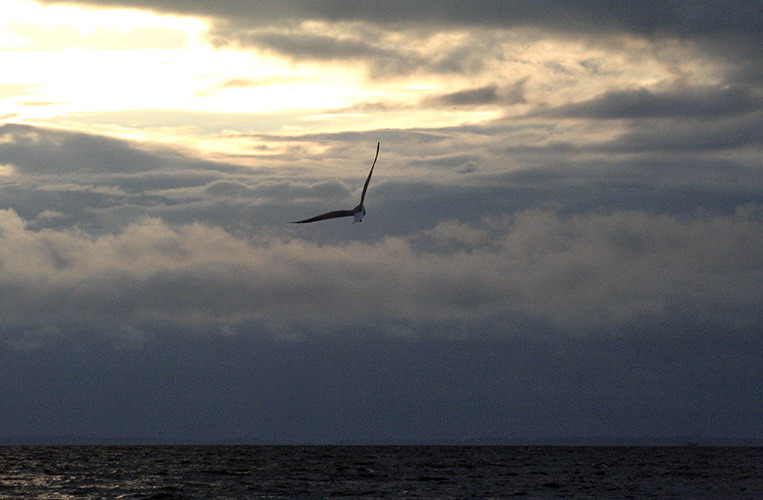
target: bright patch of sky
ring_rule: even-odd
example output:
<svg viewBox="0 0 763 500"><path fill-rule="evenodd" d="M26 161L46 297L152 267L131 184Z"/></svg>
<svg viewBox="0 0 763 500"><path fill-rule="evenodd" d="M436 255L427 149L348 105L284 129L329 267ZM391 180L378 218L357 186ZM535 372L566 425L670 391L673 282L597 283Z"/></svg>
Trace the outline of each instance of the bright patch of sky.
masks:
<svg viewBox="0 0 763 500"><path fill-rule="evenodd" d="M625 35L595 44L575 37L555 37L529 28L466 30L454 28L423 34L414 30L391 31L378 37L376 50L410 59L404 71L386 73L367 61L294 59L272 50L216 39L211 19L158 14L147 11L62 5L43 6L28 0L8 0L0 28L0 56L6 69L0 90L5 120L91 131L128 138L178 144L212 153L245 154L251 141L240 135L277 132L284 134L474 124L591 97L611 88L657 88L674 86L680 79L692 78L695 83L715 78L693 58L683 57L692 47L668 42L656 44ZM357 25L303 21L299 30L312 36L360 42ZM484 46L484 53L467 53L467 47Z"/></svg>

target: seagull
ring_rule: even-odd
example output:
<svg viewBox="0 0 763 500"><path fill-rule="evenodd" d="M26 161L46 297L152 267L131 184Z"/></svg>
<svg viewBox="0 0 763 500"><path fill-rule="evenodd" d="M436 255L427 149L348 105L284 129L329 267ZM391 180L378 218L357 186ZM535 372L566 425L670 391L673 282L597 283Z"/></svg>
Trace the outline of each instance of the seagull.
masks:
<svg viewBox="0 0 763 500"><path fill-rule="evenodd" d="M344 217L354 217L353 224L357 222L362 222L366 212L364 205L364 201L366 193L373 171L375 165L378 158L380 143L377 143L376 155L362 191L360 202L357 206L350 210L338 210L329 212L303 220L291 222L297 224L308 223L330 219Z"/></svg>

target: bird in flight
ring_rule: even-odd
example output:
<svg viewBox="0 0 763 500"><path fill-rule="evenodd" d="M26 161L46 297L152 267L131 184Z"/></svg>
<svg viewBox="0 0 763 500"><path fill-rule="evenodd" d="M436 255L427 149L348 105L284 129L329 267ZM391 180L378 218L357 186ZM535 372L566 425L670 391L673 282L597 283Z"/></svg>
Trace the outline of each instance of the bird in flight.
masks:
<svg viewBox="0 0 763 500"><path fill-rule="evenodd" d="M360 202L357 206L350 210L338 210L329 212L306 219L292 222L296 224L307 223L342 217L354 217L353 224L356 222L361 222L367 212L364 206L364 201L366 193L373 171L375 165L378 158L380 143L377 143L376 155L362 191Z"/></svg>

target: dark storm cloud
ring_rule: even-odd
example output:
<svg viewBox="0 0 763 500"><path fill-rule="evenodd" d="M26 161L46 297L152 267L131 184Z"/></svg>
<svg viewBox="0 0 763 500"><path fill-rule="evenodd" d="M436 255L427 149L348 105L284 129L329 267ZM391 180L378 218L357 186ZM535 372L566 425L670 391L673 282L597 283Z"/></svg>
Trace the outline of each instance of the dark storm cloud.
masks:
<svg viewBox="0 0 763 500"><path fill-rule="evenodd" d="M692 117L715 117L751 113L763 109L763 95L750 87L687 87L665 92L655 92L647 89L610 91L586 101L567 104L541 114L554 117L608 119Z"/></svg>
<svg viewBox="0 0 763 500"><path fill-rule="evenodd" d="M597 0L563 3L544 1L522 2L507 2L499 0L409 2L359 3L345 0L323 1L296 0L251 2L244 0L225 0L213 3L204 1L124 0L43 0L42 3L73 3L138 7L159 11L203 15L242 21L251 25L267 25L277 21L290 20L358 21L387 24L437 25L441 24L469 26L478 25L505 27L521 25L549 26L561 29L587 29L597 26L649 35L668 33L680 35L702 35L728 33L760 35L763 20L763 8L756 0L735 2L732 9L727 2L720 0L699 3L685 0L660 1L651 0L635 4Z"/></svg>

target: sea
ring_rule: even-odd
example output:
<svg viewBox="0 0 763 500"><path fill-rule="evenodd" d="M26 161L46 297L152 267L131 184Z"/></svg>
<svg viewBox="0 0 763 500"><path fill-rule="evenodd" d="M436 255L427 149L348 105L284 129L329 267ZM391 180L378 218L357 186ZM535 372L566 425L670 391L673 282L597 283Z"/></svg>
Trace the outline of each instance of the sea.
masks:
<svg viewBox="0 0 763 500"><path fill-rule="evenodd" d="M713 499L763 499L763 448L691 446L652 447L538 446L0 446L0 498L49 499L228 499L353 498L437 499L464 498L585 498L608 499L648 498Z"/></svg>

